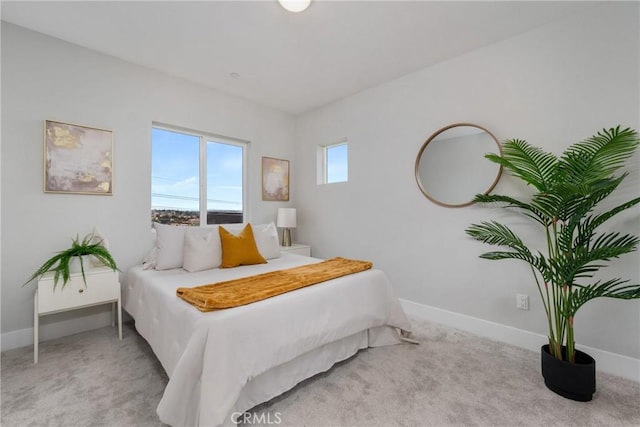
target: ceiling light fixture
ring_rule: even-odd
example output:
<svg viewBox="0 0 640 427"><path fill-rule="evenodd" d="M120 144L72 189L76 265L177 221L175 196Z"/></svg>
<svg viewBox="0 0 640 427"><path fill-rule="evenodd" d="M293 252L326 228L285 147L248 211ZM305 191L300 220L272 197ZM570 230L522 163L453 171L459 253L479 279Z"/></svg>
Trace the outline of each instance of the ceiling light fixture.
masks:
<svg viewBox="0 0 640 427"><path fill-rule="evenodd" d="M310 4L311 0L278 0L281 6L286 10L292 12L301 12L308 8Z"/></svg>

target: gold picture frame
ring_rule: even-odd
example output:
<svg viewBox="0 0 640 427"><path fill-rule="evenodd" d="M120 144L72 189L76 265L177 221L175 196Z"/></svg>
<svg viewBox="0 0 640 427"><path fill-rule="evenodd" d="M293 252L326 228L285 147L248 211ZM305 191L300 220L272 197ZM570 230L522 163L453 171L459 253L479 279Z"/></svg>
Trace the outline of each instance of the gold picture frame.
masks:
<svg viewBox="0 0 640 427"><path fill-rule="evenodd" d="M60 193L102 195L112 195L113 181L112 169L113 165L113 131L49 120L45 120L44 125L44 193Z"/></svg>
<svg viewBox="0 0 640 427"><path fill-rule="evenodd" d="M266 157L262 157L262 201L289 201L289 161L280 159Z"/></svg>

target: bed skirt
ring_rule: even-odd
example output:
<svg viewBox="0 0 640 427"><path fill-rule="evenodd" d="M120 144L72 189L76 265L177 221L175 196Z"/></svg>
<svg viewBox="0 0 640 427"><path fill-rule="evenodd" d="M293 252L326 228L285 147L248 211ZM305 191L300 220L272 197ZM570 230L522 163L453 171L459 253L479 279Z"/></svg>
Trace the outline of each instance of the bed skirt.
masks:
<svg viewBox="0 0 640 427"><path fill-rule="evenodd" d="M233 412L222 426L236 426L232 419L232 415L238 415L260 404L268 401L288 391L304 380L320 373L328 371L332 366L353 356L360 350L368 347L367 330L359 333L325 345L320 348L311 351L291 361L276 367L252 379L245 387L240 395ZM286 423L286 414L281 414L280 418Z"/></svg>

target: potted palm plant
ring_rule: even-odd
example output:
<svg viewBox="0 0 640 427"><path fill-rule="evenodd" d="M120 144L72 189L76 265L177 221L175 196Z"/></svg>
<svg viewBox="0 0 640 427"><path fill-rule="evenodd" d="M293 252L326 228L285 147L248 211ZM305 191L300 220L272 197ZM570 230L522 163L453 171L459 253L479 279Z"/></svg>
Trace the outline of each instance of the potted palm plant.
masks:
<svg viewBox="0 0 640 427"><path fill-rule="evenodd" d="M25 285L34 279L50 271L54 271L54 290L60 278L62 281L62 289L70 279L73 268L74 263L78 263L80 271L86 286L85 269L89 268L90 257L94 257L100 262L106 266L116 271L118 268L115 261L110 253L103 243L103 239L95 237L94 233L90 233L80 240L78 236L72 239L72 243L71 247L65 250L58 252L35 271L23 285Z"/></svg>
<svg viewBox="0 0 640 427"><path fill-rule="evenodd" d="M632 156L640 141L636 132L630 129L622 129L618 126L598 133L592 137L569 147L560 157L517 139L504 141L502 157L491 153L486 156L489 160L503 166L509 173L535 189L535 193L526 200L504 195L477 195L474 201L514 210L530 219L547 242L543 249L531 249L511 228L497 221L487 221L469 226L465 231L470 237L488 244L505 247L506 250L483 253L480 257L491 260L514 259L524 261L530 265L547 318L549 343L541 348L542 372L547 388L570 399L584 401L591 400L595 387L595 361L588 355L576 349L574 339L574 318L579 308L592 299L599 297L626 299L640 298L640 285L619 278L595 279L594 275L612 259L636 250L640 241L637 236L609 230L603 226L616 215L640 203L640 196L613 207L601 203L621 184L628 173L617 174L628 158Z"/></svg>

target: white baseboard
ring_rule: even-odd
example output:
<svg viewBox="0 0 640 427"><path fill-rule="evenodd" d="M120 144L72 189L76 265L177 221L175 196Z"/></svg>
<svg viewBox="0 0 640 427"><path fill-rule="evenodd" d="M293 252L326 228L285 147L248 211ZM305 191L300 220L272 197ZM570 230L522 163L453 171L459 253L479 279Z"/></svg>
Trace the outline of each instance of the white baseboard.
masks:
<svg viewBox="0 0 640 427"><path fill-rule="evenodd" d="M46 324L40 324L39 333L39 342L100 328L111 325L111 311L102 313L98 313L67 320ZM5 351L27 346L33 346L33 327L24 329L2 333L1 338L1 350Z"/></svg>
<svg viewBox="0 0 640 427"><path fill-rule="evenodd" d="M469 332L481 336L534 351L539 352L541 346L549 341L546 336L485 320L402 299L400 299L401 304L407 314L420 319L431 321ZM640 360L630 357L587 346L578 346L580 350L585 352L592 356L596 361L597 370L635 381L640 383Z"/></svg>

